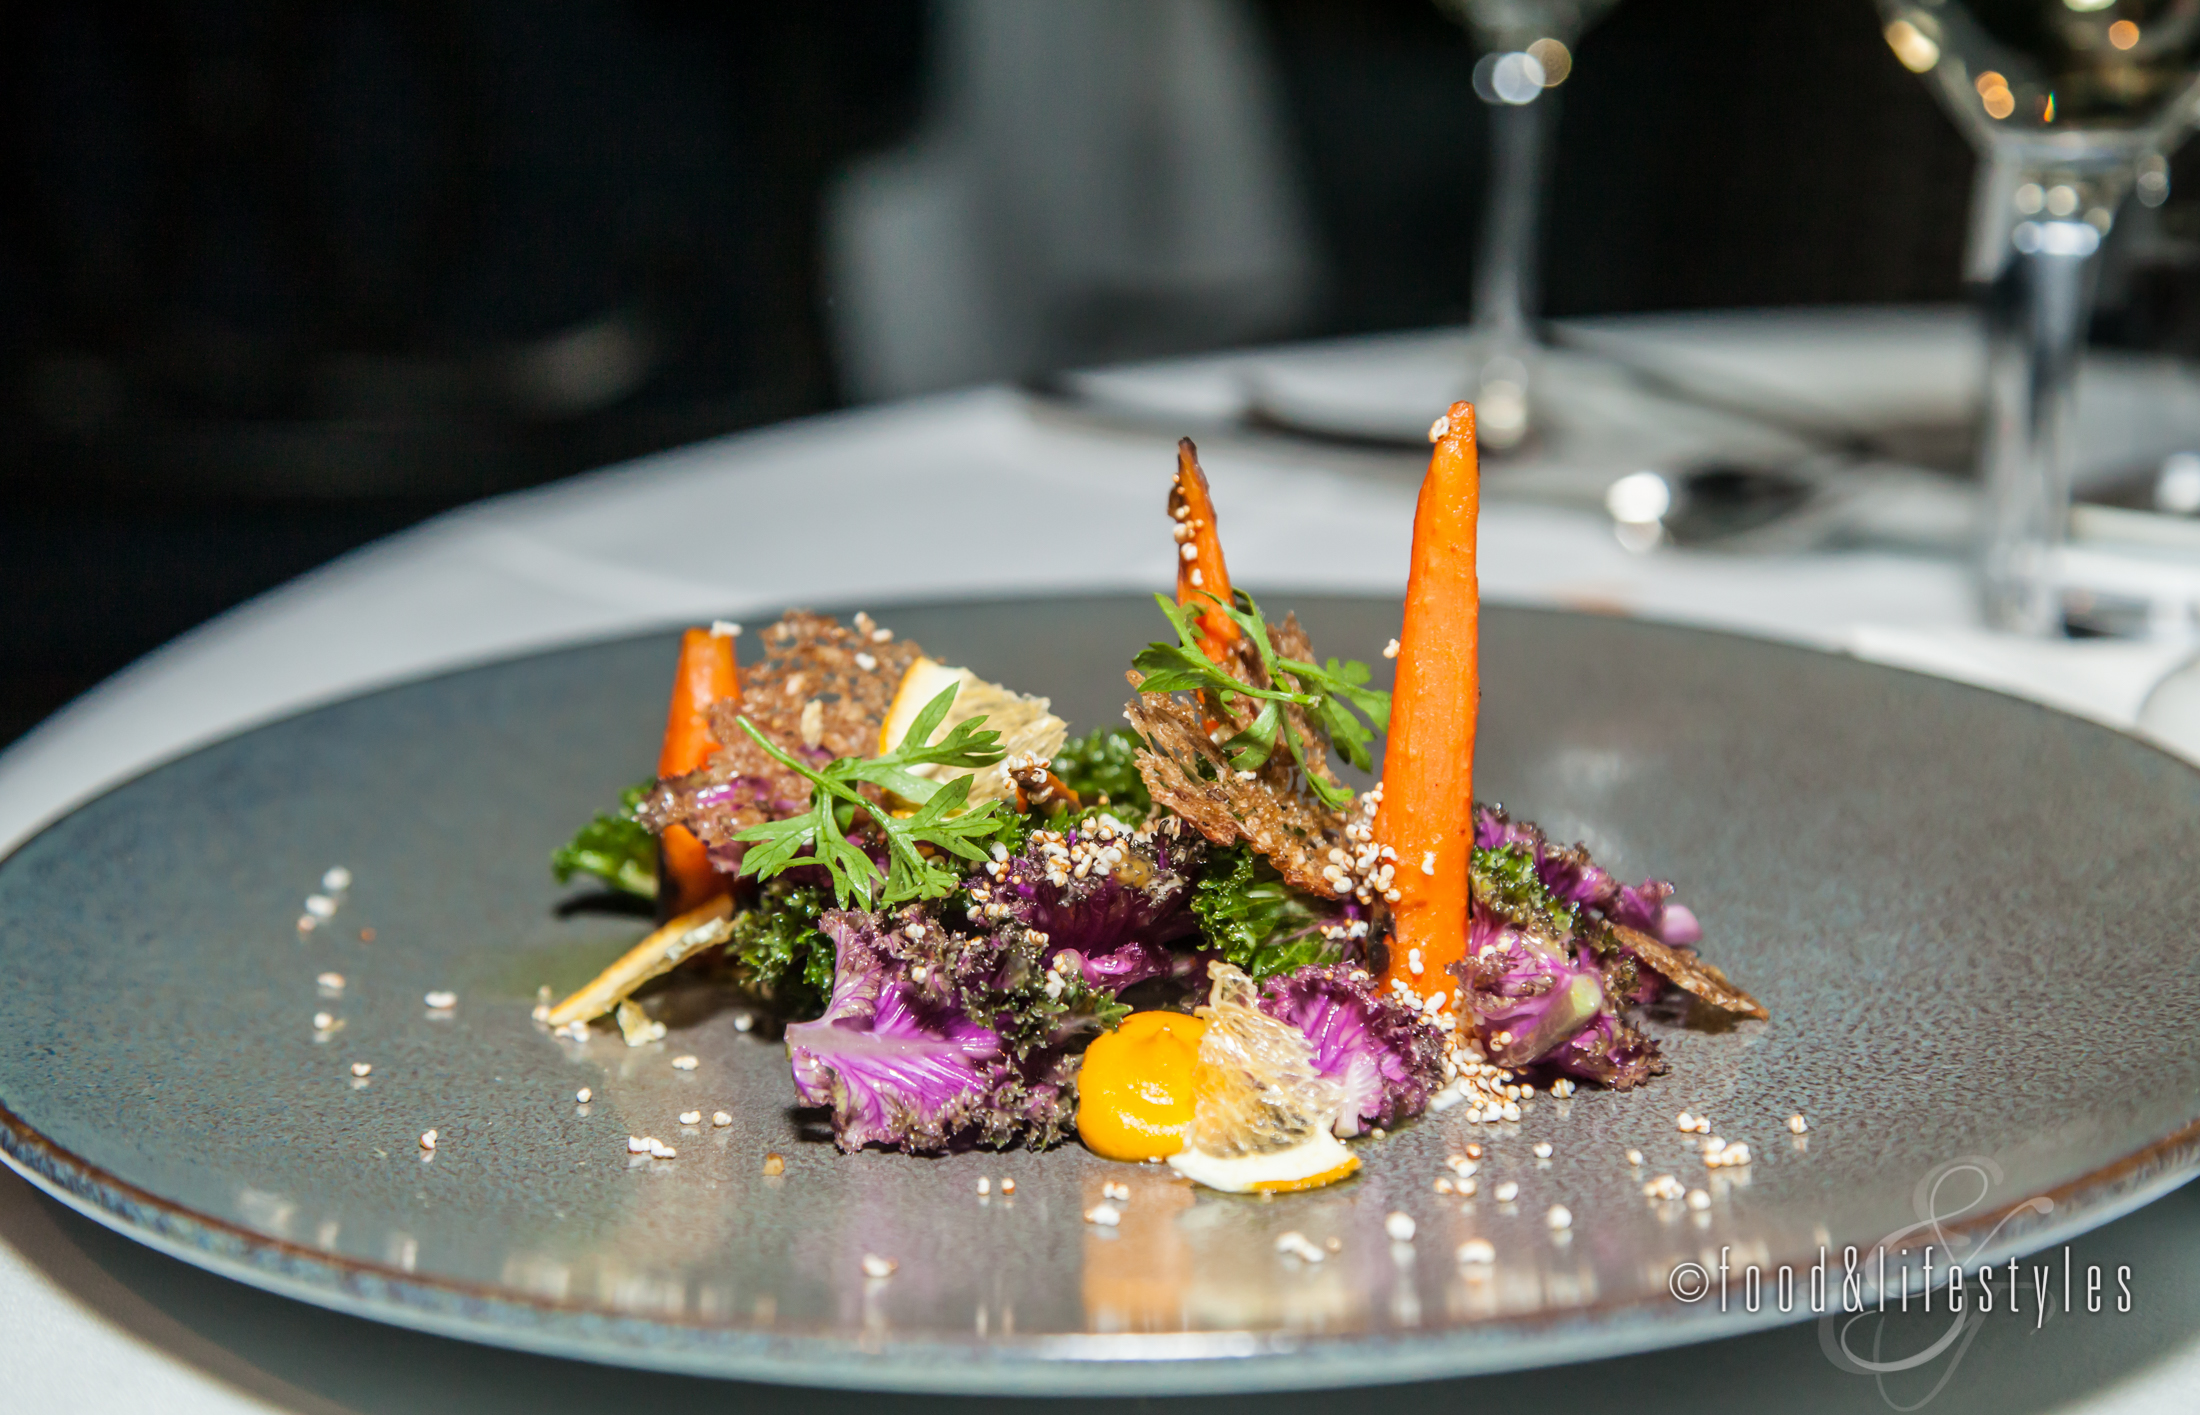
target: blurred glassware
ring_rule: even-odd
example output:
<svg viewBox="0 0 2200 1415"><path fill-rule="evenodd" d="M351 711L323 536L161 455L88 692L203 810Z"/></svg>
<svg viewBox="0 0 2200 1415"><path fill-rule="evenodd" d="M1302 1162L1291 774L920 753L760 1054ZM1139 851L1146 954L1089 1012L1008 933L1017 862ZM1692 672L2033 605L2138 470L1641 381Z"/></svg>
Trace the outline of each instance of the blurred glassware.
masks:
<svg viewBox="0 0 2200 1415"><path fill-rule="evenodd" d="M1491 108L1492 162L1482 241L1475 269L1469 395L1477 404L1479 438L1486 447L1501 451L1521 444L1533 428L1538 342L1534 324L1537 289L1537 244L1558 88L1573 70L1572 46L1617 0L1437 0L1472 30L1487 51L1474 70L1475 92Z"/></svg>
<svg viewBox="0 0 2200 1415"><path fill-rule="evenodd" d="M1904 66L1926 78L1984 159L1974 201L1967 274L1986 291L1988 357L1979 469L1986 496L1979 556L1983 609L1989 624L2014 632L2051 636L2066 631L2069 599L2087 594L2067 553L2071 498L2069 435L2077 372L2092 303L2095 255L2127 193L2157 205L2169 194L2166 156L2183 138L2194 114L2195 64L2200 61L2200 0L1879 0L1886 41Z"/></svg>

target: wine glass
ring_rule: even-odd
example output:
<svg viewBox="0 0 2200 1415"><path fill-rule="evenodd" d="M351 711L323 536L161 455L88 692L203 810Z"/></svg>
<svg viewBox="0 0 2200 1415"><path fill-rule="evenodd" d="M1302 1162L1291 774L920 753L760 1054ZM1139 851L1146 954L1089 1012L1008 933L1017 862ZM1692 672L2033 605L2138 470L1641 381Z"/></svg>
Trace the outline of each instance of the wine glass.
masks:
<svg viewBox="0 0 2200 1415"><path fill-rule="evenodd" d="M2152 205L2167 196L2167 157L2192 122L2200 57L2200 0L1879 0L1885 39L1903 65L1926 78L1985 160L1974 199L1968 275L1986 290L1988 357L1980 470L1985 493L1980 559L1982 606L1989 624L2026 635L2059 635L2065 628L2065 544L2071 492L2069 438L2078 365L2092 304L2095 254L2132 187Z"/></svg>
<svg viewBox="0 0 2200 1415"><path fill-rule="evenodd" d="M1551 136L1555 126L1556 90L1572 70L1572 45L1617 0L1438 0L1475 33L1486 51L1473 75L1477 94L1491 107L1492 163L1486 214L1473 291L1469 395L1477 405L1477 434L1484 446L1500 451L1521 444L1533 427L1533 394L1538 349L1532 316L1537 300L1536 245Z"/></svg>

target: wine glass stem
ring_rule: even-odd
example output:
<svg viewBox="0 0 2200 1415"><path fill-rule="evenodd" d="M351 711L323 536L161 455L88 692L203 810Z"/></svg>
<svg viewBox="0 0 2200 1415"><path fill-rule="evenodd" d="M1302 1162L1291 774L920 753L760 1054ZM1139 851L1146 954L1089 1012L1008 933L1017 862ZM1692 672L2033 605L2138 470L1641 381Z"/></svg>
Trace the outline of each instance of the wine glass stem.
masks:
<svg viewBox="0 0 2200 1415"><path fill-rule="evenodd" d="M2071 495L2070 432L2074 417L2077 374L2093 298L2094 241L2071 239L2073 233L2094 234L2079 222L2056 222L2025 226L2033 232L2059 227L2064 239L2021 241L1985 294L1988 368L1981 466L1985 497L1981 570L1984 614L1994 628L2036 636L2059 636L2065 628L2059 560L2067 535Z"/></svg>
<svg viewBox="0 0 2200 1415"><path fill-rule="evenodd" d="M1531 312L1536 302L1538 228L1545 176L1548 139L1557 99L1554 92L1546 91L1529 104L1491 104L1492 162L1487 213L1480 255L1475 268L1473 318L1477 330L1493 335L1501 346L1518 346L1529 342Z"/></svg>

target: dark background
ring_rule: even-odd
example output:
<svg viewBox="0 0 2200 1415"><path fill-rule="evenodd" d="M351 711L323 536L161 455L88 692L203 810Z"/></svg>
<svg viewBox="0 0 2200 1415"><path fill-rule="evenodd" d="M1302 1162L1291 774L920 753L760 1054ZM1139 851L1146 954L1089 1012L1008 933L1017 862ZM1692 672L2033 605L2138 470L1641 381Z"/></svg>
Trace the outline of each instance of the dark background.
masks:
<svg viewBox="0 0 2200 1415"><path fill-rule="evenodd" d="M820 189L849 159L902 141L922 118L933 16L921 0L814 0L802 5L646 0L624 3L176 0L169 4L25 3L0 10L0 744L137 655L215 613L356 545L463 501L701 437L837 406L818 250ZM1565 89L1543 253L1547 313L1956 299L1972 155L1921 84L1892 60L1868 0L1628 0L1584 40ZM1421 326L1465 317L1483 176L1486 120L1469 82L1477 51L1427 0L1256 0L1318 230L1323 294L1297 335ZM2178 276L2190 256L2172 241L2128 274L2096 337L2200 346ZM639 352L625 381L564 393L522 375L575 333Z"/></svg>

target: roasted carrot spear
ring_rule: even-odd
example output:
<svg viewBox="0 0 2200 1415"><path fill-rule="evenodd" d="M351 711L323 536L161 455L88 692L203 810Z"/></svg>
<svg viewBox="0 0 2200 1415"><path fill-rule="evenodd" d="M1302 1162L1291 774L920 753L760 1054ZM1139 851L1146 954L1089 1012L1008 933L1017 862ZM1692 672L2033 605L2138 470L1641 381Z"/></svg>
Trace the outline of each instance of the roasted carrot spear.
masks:
<svg viewBox="0 0 2200 1415"><path fill-rule="evenodd" d="M658 765L659 778L681 775L702 767L721 746L712 736L707 717L708 708L719 699L741 694L731 635L691 627L683 637ZM684 914L728 889L728 878L712 868L704 844L684 827L674 825L660 836L660 907L672 914Z"/></svg>
<svg viewBox="0 0 2200 1415"><path fill-rule="evenodd" d="M1418 501L1375 836L1395 851L1394 935L1384 982L1401 981L1424 998L1443 990L1456 996L1459 984L1447 970L1465 957L1469 920L1469 873L1473 840L1472 763L1479 698L1476 552L1479 474L1473 405L1458 401L1432 431L1436 447Z"/></svg>
<svg viewBox="0 0 2200 1415"><path fill-rule="evenodd" d="M1205 596L1211 594L1226 605L1232 603L1232 590L1215 523L1215 515L1208 482L1198 460L1193 440L1184 437L1179 443L1178 469L1168 502L1178 549L1176 598L1179 605L1197 610L1201 649L1218 662L1227 662L1226 652L1239 638L1238 626Z"/></svg>

